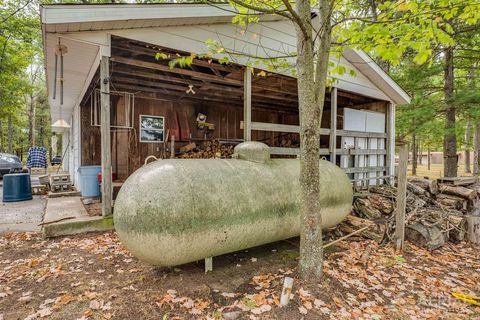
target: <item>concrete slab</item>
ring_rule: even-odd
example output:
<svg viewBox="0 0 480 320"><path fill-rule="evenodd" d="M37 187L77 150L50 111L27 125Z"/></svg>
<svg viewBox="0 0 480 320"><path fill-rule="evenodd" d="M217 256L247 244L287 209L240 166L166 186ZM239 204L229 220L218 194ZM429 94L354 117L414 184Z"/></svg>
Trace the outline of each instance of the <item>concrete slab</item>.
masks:
<svg viewBox="0 0 480 320"><path fill-rule="evenodd" d="M96 231L104 231L113 229L113 217L89 216L79 196L74 197L68 197L48 198L43 225L43 232L46 237L52 237L82 233Z"/></svg>
<svg viewBox="0 0 480 320"><path fill-rule="evenodd" d="M32 200L17 202L7 202L9 203L0 202L0 228L0 233L11 232L21 232L30 231L37 232L41 231L41 227L37 225L42 222L46 203L46 196L34 196ZM3 180L0 179L0 201L3 197Z"/></svg>
<svg viewBox="0 0 480 320"><path fill-rule="evenodd" d="M68 218L75 218L88 217L87 212L81 200L81 197L75 196L77 197L65 197L49 198L47 202L43 223L50 223L50 222Z"/></svg>
<svg viewBox="0 0 480 320"><path fill-rule="evenodd" d="M97 232L110 230L114 230L113 220L113 216L106 217L98 216L92 217L81 217L50 224L44 225L43 232L45 237L55 237L90 232Z"/></svg>

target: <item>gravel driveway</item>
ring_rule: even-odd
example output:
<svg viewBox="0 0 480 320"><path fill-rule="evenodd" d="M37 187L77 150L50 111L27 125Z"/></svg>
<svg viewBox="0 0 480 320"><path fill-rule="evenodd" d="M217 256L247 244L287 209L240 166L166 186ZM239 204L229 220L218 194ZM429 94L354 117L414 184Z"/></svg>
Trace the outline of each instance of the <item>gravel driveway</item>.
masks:
<svg viewBox="0 0 480 320"><path fill-rule="evenodd" d="M0 234L1 233L12 231L39 231L42 229L37 225L42 222L42 220L46 203L46 196L34 196L32 200L17 202L0 202ZM0 179L0 201L3 199L3 179ZM39 178L32 177L32 184L37 184L35 180Z"/></svg>

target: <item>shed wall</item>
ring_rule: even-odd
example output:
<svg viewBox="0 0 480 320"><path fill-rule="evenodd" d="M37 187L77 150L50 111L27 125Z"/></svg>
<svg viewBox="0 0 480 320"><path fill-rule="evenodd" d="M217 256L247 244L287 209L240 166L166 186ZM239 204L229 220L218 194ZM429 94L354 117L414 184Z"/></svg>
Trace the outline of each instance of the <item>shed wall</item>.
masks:
<svg viewBox="0 0 480 320"><path fill-rule="evenodd" d="M112 129L112 165L118 179L122 180L143 165L145 158L151 155L158 157L162 156L163 143L152 143L140 142L139 133L139 119L141 115L164 116L166 121L165 132L169 130L170 134L177 132L178 128L185 131L184 127L188 127L191 134L191 141L200 141L204 139L204 132L197 129L195 120L198 113L207 114L207 122L215 124L215 129L212 136L207 138L214 138L224 140L243 140L243 131L240 127L240 123L243 119L243 107L229 106L214 102L204 103L195 103L188 101L172 101L156 99L135 98L134 122L133 129ZM91 124L91 109L90 101L81 108L81 132L76 136L81 136L81 165L101 165L100 138L100 128ZM298 125L298 115L254 109L251 116L254 121L284 124ZM252 131L252 140L261 141L269 145L279 144L284 134L264 131ZM190 139L183 139L177 135L175 139L177 148L188 143ZM173 119L177 118L178 122ZM328 119L327 115L324 119Z"/></svg>

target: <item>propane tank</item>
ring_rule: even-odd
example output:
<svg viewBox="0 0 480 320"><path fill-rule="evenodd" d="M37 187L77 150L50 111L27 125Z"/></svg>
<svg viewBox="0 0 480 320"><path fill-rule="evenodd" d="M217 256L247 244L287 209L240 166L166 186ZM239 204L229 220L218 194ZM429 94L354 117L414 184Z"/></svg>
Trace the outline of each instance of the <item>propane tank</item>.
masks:
<svg viewBox="0 0 480 320"><path fill-rule="evenodd" d="M245 142L235 146L233 159L172 159L155 161L134 172L124 183L115 202L114 224L120 240L132 254L141 260L157 266L173 266L285 239L300 235L299 200L300 189L299 184L300 163L298 159L270 159L269 146L258 142ZM319 160L320 174L322 229L332 228L346 218L350 211L353 197L351 183L342 169L327 161Z"/></svg>

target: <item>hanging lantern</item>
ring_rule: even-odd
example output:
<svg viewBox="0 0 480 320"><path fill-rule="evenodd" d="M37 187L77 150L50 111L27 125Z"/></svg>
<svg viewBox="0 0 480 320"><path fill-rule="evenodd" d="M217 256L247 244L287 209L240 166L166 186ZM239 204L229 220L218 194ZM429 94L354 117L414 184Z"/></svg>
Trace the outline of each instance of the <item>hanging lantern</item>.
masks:
<svg viewBox="0 0 480 320"><path fill-rule="evenodd" d="M59 104L60 114L59 119L52 124L53 131L61 132L71 127L67 121L62 118L62 108L64 100L64 54L68 53L68 48L64 45L61 44L61 39L59 38L58 44L55 50L55 65L53 95L53 99L56 100L57 90L57 82L59 82L60 96L60 106ZM60 68L58 68L58 63L60 60ZM57 76L59 72L59 77Z"/></svg>

